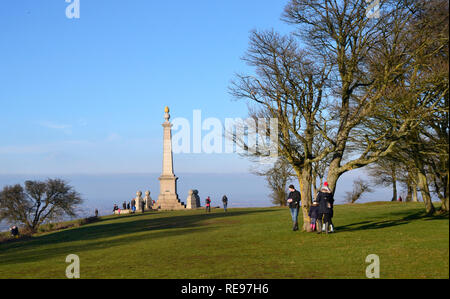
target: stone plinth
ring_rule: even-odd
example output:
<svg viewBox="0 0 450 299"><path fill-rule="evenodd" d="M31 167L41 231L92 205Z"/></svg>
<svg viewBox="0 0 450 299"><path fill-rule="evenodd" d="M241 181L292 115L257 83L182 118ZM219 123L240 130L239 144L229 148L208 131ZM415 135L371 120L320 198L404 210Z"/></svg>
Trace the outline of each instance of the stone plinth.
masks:
<svg viewBox="0 0 450 299"><path fill-rule="evenodd" d="M186 201L186 209L196 209L198 208L197 204L197 200L193 190L189 190L189 194Z"/></svg>

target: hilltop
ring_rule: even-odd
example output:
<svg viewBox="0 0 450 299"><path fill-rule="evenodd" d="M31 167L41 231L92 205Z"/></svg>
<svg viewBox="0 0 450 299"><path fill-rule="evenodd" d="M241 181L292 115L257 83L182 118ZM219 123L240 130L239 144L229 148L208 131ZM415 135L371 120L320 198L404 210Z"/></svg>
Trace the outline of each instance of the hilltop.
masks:
<svg viewBox="0 0 450 299"><path fill-rule="evenodd" d="M365 204L336 206L334 222L337 230L335 234L321 235L291 231L291 222L288 210L281 208L264 208L232 209L227 213L217 209L207 216L203 210L191 211L151 213L117 217L113 216L103 217L99 222L51 233L40 234L31 239L12 243L0 244L0 278L65 278L66 255L77 254L81 261L81 278L292 278L365 278L366 257L371 254L378 254L381 264L381 278L449 278L449 217L425 217L423 204L407 203L371 203Z"/></svg>

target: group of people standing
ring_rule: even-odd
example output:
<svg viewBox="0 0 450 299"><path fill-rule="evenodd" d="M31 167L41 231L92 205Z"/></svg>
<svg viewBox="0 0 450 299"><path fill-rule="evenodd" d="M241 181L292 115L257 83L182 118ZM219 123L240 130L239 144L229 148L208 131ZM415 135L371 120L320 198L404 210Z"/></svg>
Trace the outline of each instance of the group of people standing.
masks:
<svg viewBox="0 0 450 299"><path fill-rule="evenodd" d="M146 203L143 201L140 202L140 207L137 207L136 200L132 198L131 202L123 202L122 206L122 210L131 210L131 213L136 213L136 212L139 208L143 214L144 213L146 208ZM114 212L119 211L119 215L121 210L117 204L115 204L113 209L113 213L116 213ZM154 202L153 203L154 205Z"/></svg>
<svg viewBox="0 0 450 299"><path fill-rule="evenodd" d="M211 213L211 202L212 202L210 197L208 196L205 201L206 212L209 213ZM228 203L228 199L226 195L225 194L222 198L223 207L225 212L227 212Z"/></svg>
<svg viewBox="0 0 450 299"><path fill-rule="evenodd" d="M131 210L132 213L135 213L137 209L136 208L136 201L134 198L132 201L128 203L124 202L123 205L123 210ZM211 213L211 205L212 201L210 197L208 196L205 201L206 211L207 213ZM226 195L224 195L222 199L223 207L225 212L227 212L228 203L228 199ZM120 209L118 205L114 203L113 212L114 213L118 210L120 215ZM140 208L143 214L145 211L145 202L143 201L141 202L141 206Z"/></svg>
<svg viewBox="0 0 450 299"><path fill-rule="evenodd" d="M326 181L323 186L313 200L312 206L310 207L309 216L311 220L310 225L311 231L316 231L320 234L323 230L327 234L334 231L332 220L334 213L334 198L333 193L330 189ZM289 187L289 193L287 201L290 209L293 223L293 230L295 231L299 230L298 223L298 217L301 204L301 195L299 191L295 190L295 186L291 185Z"/></svg>

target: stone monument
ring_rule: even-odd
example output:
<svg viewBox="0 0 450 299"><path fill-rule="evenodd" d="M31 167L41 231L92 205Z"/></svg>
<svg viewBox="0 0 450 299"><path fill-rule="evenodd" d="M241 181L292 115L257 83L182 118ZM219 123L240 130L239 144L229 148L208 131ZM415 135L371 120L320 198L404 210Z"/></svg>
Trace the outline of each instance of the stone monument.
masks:
<svg viewBox="0 0 450 299"><path fill-rule="evenodd" d="M137 191L136 194L136 198L134 199L135 201L135 206L137 211L141 209L141 204L143 200L142 197L142 191Z"/></svg>
<svg viewBox="0 0 450 299"><path fill-rule="evenodd" d="M163 210L181 210L185 209L184 204L179 201L177 191L177 177L174 175L173 168L172 135L171 132L172 125L169 120L170 120L169 107L165 107L165 122L162 124L164 132L163 139L163 169L161 177L159 178L160 182L160 193L156 204L156 208Z"/></svg>
<svg viewBox="0 0 450 299"><path fill-rule="evenodd" d="M146 191L145 194L144 203L145 201L145 208L149 210L152 209L153 201L152 203L152 198L150 196L150 191Z"/></svg>
<svg viewBox="0 0 450 299"><path fill-rule="evenodd" d="M198 208L197 203L196 197L194 193L194 190L189 190L189 194L187 199L186 202L186 209L196 209Z"/></svg>
<svg viewBox="0 0 450 299"><path fill-rule="evenodd" d="M197 190L193 190L193 194L196 200L196 204L197 208L200 208L201 206L201 200L199 195L199 191Z"/></svg>

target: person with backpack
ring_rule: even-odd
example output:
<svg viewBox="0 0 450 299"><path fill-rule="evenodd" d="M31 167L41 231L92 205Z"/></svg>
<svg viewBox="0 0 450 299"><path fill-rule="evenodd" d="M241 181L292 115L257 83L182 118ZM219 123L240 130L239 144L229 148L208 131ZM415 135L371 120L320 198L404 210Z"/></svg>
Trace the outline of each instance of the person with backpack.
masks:
<svg viewBox="0 0 450 299"><path fill-rule="evenodd" d="M289 188L290 193L289 193L287 202L289 206L293 223L293 231L298 231L298 219L299 211L301 204L301 195L299 191L295 190L295 187L292 185L290 185Z"/></svg>
<svg viewBox="0 0 450 299"><path fill-rule="evenodd" d="M211 213L211 200L209 196L208 196L205 202L206 202L206 212Z"/></svg>
<svg viewBox="0 0 450 299"><path fill-rule="evenodd" d="M226 212L227 212L228 200L227 196L225 194L222 199L224 210Z"/></svg>
<svg viewBox="0 0 450 299"><path fill-rule="evenodd" d="M333 214L334 197L332 191L328 187L328 183L325 181L324 185L319 192L316 200L319 204L319 214L318 225L320 229L318 232L320 234L322 231L322 222L325 226L325 233L328 234L331 221Z"/></svg>

